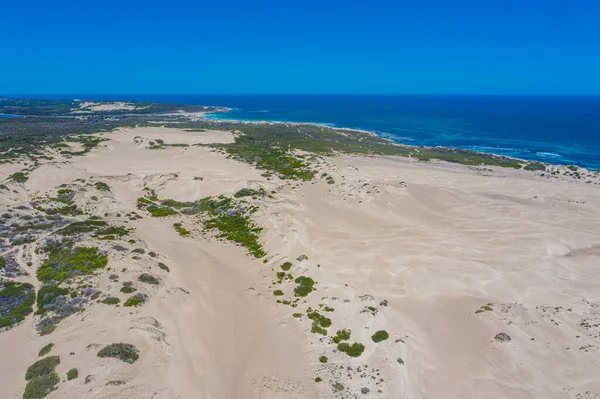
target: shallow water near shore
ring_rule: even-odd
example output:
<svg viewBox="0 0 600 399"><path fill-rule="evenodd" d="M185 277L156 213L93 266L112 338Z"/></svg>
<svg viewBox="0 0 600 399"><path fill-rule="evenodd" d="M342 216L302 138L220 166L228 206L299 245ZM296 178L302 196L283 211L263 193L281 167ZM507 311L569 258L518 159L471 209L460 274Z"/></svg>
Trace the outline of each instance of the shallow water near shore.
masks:
<svg viewBox="0 0 600 399"><path fill-rule="evenodd" d="M460 148L556 164L574 164L594 170L600 170L600 96L467 96L445 95L158 95L79 95L53 96L64 98L76 97L84 99L146 101L219 106L231 108L231 112L210 114L209 118L245 121L303 122L324 124L329 126L369 130L394 141L410 145L438 146Z"/></svg>

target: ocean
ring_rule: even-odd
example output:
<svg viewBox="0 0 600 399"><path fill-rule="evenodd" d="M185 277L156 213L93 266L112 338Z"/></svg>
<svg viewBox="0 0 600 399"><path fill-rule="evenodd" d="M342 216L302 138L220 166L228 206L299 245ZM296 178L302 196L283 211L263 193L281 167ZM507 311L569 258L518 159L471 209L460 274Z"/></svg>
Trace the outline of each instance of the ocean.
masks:
<svg viewBox="0 0 600 399"><path fill-rule="evenodd" d="M168 102L187 104L219 106L232 108L232 112L212 114L209 118L252 121L311 122L330 126L369 130L394 141L410 145L454 147L556 164L574 164L594 170L600 170L600 96L427 95L86 95L76 94L67 96L35 96L49 98L68 98Z"/></svg>

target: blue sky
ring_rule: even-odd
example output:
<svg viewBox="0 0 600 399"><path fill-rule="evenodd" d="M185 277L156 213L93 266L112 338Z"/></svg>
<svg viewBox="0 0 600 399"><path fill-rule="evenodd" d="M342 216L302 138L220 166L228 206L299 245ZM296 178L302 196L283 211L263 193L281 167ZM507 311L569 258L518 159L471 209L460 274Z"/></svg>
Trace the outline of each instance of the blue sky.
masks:
<svg viewBox="0 0 600 399"><path fill-rule="evenodd" d="M277 1L267 0L222 2L129 0L78 1L4 0L1 7L0 93L400 93L467 93L600 94L600 3L596 0L561 1L553 0L495 0L347 1L331 0Z"/></svg>

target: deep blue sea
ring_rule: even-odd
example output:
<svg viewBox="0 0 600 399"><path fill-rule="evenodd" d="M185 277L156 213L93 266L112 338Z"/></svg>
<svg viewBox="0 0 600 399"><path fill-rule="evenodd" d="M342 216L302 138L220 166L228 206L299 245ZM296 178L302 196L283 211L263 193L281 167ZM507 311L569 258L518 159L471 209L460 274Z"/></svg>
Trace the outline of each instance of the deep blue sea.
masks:
<svg viewBox="0 0 600 399"><path fill-rule="evenodd" d="M455 147L552 163L575 164L594 170L600 170L600 96L528 96L382 95L89 95L47 96L37 97L172 102L186 104L220 106L232 108L231 112L223 114L213 114L211 118L259 121L311 122L335 126L368 130L400 143L414 145Z"/></svg>

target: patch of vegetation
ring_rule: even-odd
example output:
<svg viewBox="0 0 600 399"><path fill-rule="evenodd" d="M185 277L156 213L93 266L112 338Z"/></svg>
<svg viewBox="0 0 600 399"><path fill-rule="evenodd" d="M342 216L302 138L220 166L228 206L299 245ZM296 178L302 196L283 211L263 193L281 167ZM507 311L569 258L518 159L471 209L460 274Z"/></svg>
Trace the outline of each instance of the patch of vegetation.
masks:
<svg viewBox="0 0 600 399"><path fill-rule="evenodd" d="M320 356L319 359L320 362L323 363L327 363L328 361L328 357L326 356Z"/></svg>
<svg viewBox="0 0 600 399"><path fill-rule="evenodd" d="M12 181L16 183L25 183L29 178L28 174L25 172L16 172L8 176L7 180Z"/></svg>
<svg viewBox="0 0 600 399"><path fill-rule="evenodd" d="M139 359L139 352L137 348L131 344L119 343L114 343L107 346L98 352L96 356L103 358L107 357L114 358L118 359L127 363L131 364Z"/></svg>
<svg viewBox="0 0 600 399"><path fill-rule="evenodd" d="M115 305L120 303L120 299L116 297L108 297L100 301L104 304L111 305Z"/></svg>
<svg viewBox="0 0 600 399"><path fill-rule="evenodd" d="M96 230L94 237L97 237L101 239L113 239L117 237L122 237L128 235L130 231L126 228L121 226L110 226L105 228Z"/></svg>
<svg viewBox="0 0 600 399"><path fill-rule="evenodd" d="M305 297L313 291L314 282L311 278L303 276L299 276L295 281L297 285L294 289L294 295L298 297Z"/></svg>
<svg viewBox="0 0 600 399"><path fill-rule="evenodd" d="M248 188L242 188L234 194L234 198L249 197L247 196L253 197L257 197L262 196L260 197L267 195L266 191L262 188L258 190L256 190Z"/></svg>
<svg viewBox="0 0 600 399"><path fill-rule="evenodd" d="M79 374L78 370L77 368L73 368L69 370L66 375L67 375L67 380L72 380L78 378Z"/></svg>
<svg viewBox="0 0 600 399"><path fill-rule="evenodd" d="M165 264L161 262L159 262L158 265L159 268L168 272L170 272L170 271L169 267Z"/></svg>
<svg viewBox="0 0 600 399"><path fill-rule="evenodd" d="M103 182L96 182L95 184L95 188L100 191L111 191L110 186L107 184Z"/></svg>
<svg viewBox="0 0 600 399"><path fill-rule="evenodd" d="M34 363L27 369L25 377L26 380L30 380L33 378L42 376L54 372L56 368L60 363L60 356L50 356L39 360Z"/></svg>
<svg viewBox="0 0 600 399"><path fill-rule="evenodd" d="M27 384L23 395L23 399L41 399L45 397L49 394L56 389L56 385L60 382L60 378L57 373L53 372L41 376L30 379Z"/></svg>
<svg viewBox="0 0 600 399"><path fill-rule="evenodd" d="M21 283L9 281L0 281L0 328L8 327L21 322L27 316L33 312L33 305L35 301L35 291L33 286L28 283Z"/></svg>
<svg viewBox="0 0 600 399"><path fill-rule="evenodd" d="M142 282L149 284L155 284L153 285L159 284L160 281L155 277L147 273L142 273L144 274L139 275L138 279L141 283Z"/></svg>
<svg viewBox="0 0 600 399"><path fill-rule="evenodd" d="M316 383L322 382L322 378L320 377L316 377L315 380Z"/></svg>
<svg viewBox="0 0 600 399"><path fill-rule="evenodd" d="M108 255L98 253L98 248L94 247L89 247L81 246L79 247L71 248L55 251L50 253L48 259L44 261L37 271L37 279L45 283L55 281L59 283L69 279L78 275L85 275L93 273L95 270L103 268L108 264Z"/></svg>
<svg viewBox="0 0 600 399"><path fill-rule="evenodd" d="M56 327L56 325L51 324L41 328L39 331L40 336L43 336L48 335L55 331Z"/></svg>
<svg viewBox="0 0 600 399"><path fill-rule="evenodd" d="M146 296L139 293L135 295L126 300L123 305L125 307L136 307L140 306L144 304L146 300Z"/></svg>
<svg viewBox="0 0 600 399"><path fill-rule="evenodd" d="M272 293L276 296L283 296L284 294L282 290L276 290Z"/></svg>
<svg viewBox="0 0 600 399"><path fill-rule="evenodd" d="M347 343L343 342L339 344L338 343L337 349L341 352L345 353L349 356L354 357L358 357L363 353L365 348L363 344L358 343L354 343L351 345Z"/></svg>
<svg viewBox="0 0 600 399"><path fill-rule="evenodd" d="M100 227L103 227L107 225L106 221L93 219L87 219L89 220L79 221L73 222L61 229L56 232L56 234L67 236L75 235L80 234L92 232L96 230Z"/></svg>
<svg viewBox="0 0 600 399"><path fill-rule="evenodd" d="M342 341L347 340L349 340L351 336L351 330L347 329L342 329L344 330L338 330L333 338L334 343L338 344Z"/></svg>
<svg viewBox="0 0 600 399"><path fill-rule="evenodd" d="M189 236L191 233L191 232L183 227L181 223L174 223L173 226L174 228L180 236L185 237Z"/></svg>
<svg viewBox="0 0 600 399"><path fill-rule="evenodd" d="M286 262L281 265L281 269L285 271L289 271L291 268L293 264L292 263L288 261L289 262Z"/></svg>
<svg viewBox="0 0 600 399"><path fill-rule="evenodd" d="M384 330L380 330L373 334L371 338L372 338L373 342L378 343L388 339L389 338L389 334Z"/></svg>
<svg viewBox="0 0 600 399"><path fill-rule="evenodd" d="M542 163L538 162L532 162L534 163L529 163L524 166L525 171L526 170L533 171L545 171L546 169L546 165Z"/></svg>
<svg viewBox="0 0 600 399"><path fill-rule="evenodd" d="M43 356L44 356L50 352L54 346L54 344L52 343L50 343L46 345L39 351L38 356L42 357Z"/></svg>

